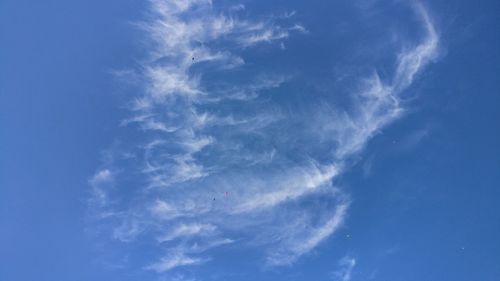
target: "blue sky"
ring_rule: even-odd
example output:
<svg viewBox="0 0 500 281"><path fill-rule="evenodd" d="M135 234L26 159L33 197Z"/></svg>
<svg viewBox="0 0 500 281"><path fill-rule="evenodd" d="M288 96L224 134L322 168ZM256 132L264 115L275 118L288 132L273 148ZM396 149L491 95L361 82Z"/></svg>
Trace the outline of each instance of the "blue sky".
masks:
<svg viewBox="0 0 500 281"><path fill-rule="evenodd" d="M337 281L500 280L500 144L499 5L496 1L257 1L177 0L41 1L0 1L0 242L0 280L332 280Z"/></svg>

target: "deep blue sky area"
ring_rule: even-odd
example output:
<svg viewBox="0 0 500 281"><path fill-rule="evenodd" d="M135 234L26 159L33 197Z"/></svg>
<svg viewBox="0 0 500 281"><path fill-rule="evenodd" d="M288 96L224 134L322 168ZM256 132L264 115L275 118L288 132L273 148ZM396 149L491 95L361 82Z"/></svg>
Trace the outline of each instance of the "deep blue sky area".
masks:
<svg viewBox="0 0 500 281"><path fill-rule="evenodd" d="M147 268L159 257L158 248L151 245L152 232L128 242L113 240L111 226L96 226L91 198L90 179L107 163L106 150L117 147L138 148L143 130L126 130L122 121L130 117L129 103L145 89L113 74L118 70L140 69L148 51L144 32L135 24L149 18L150 2L137 0L79 1L49 0L45 1L1 0L0 5L0 280L10 281L157 280L270 280L411 281L415 280L500 281L500 13L500 1L423 1L439 35L439 54L400 95L405 112L389 124L379 128L362 149L343 162L343 172L330 182L349 197L350 205L341 228L291 264L274 266L265 265L266 256L276 243L238 242L252 236L241 229L219 230L243 237L225 248L212 248L203 263L163 271ZM257 18L297 11L291 22L298 20L309 32L290 36L280 52L280 43L238 49L245 62L244 69L207 73L202 83L217 85L226 78L243 81L256 73L285 72L295 75L291 81L262 94L259 98L305 116L312 107L332 101L332 106L352 107L348 94L359 88L358 77L368 77L375 68L383 82L390 83L399 50L411 46L397 41L412 42L421 37L418 19L414 19L410 4L403 1L355 1L354 5L347 1L245 1L239 18ZM303 148L323 166L329 154L322 154L327 145L306 147L311 138L302 138L296 133L290 151L280 150L279 138L272 135L277 154L291 155ZM210 104L205 107L215 112L254 110L260 106L248 105L239 110L232 101L221 106ZM254 140L242 139L243 144L261 150L259 134ZM131 178L136 174L114 164L114 169ZM213 0L213 9L223 9L229 2ZM300 116L293 124L306 125L308 121ZM347 257L356 262L350 267L341 262ZM191 71L203 71L204 65ZM275 170L286 170L284 164ZM310 199L313 205L321 199Z"/></svg>

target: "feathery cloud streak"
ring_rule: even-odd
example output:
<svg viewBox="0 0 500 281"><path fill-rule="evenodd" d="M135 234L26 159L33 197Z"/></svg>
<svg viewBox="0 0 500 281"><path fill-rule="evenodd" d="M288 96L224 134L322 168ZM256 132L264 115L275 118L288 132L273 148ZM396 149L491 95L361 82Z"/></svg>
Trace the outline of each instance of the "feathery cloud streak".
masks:
<svg viewBox="0 0 500 281"><path fill-rule="evenodd" d="M398 54L395 73L389 82L384 82L376 73L363 80L360 91L352 94L354 108L350 110L329 106L330 111L316 110L298 115L287 110L277 101L270 101L261 97L261 93L276 91L294 77L286 74L248 72L248 81L231 82L224 78L233 71L245 70L245 60L240 54L258 45L273 48L293 34L300 36L307 32L303 26L293 22L294 11L279 22L274 18L251 20L241 19L239 13L244 7L222 9L205 0L189 0L166 1L154 0L151 19L139 25L149 35L151 48L148 58L142 62L140 75L144 92L132 102L130 118L123 121L124 129L133 131L137 136L124 155L121 151L110 167L105 167L90 180L94 196L90 203L104 214L113 226L113 238L130 243L144 238L153 241L163 250L145 269L163 272L184 266L200 264L210 260L210 250L227 245L251 246L265 254L268 266L291 264L334 233L343 223L350 204L349 195L331 183L341 174L351 156L360 152L377 132L401 115L400 96L412 83L419 71L437 56L438 36L425 10L416 4L416 10L422 20L425 36L422 42ZM302 145L312 146L326 142L329 148L321 153L330 156L329 160L319 159ZM123 186L120 194L113 186ZM293 123L299 117L303 122ZM125 173L135 176L131 180Z"/></svg>

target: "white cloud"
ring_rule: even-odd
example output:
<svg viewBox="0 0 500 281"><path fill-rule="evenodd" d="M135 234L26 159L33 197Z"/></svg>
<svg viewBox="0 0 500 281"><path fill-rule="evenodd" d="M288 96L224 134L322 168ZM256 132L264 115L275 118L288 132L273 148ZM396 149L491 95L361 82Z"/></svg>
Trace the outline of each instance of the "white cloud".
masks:
<svg viewBox="0 0 500 281"><path fill-rule="evenodd" d="M96 206L102 207L106 206L108 202L108 193L110 188L114 181L113 173L108 169L103 169L98 171L94 175L89 181L91 188L91 195L90 202L94 205L98 205Z"/></svg>
<svg viewBox="0 0 500 281"><path fill-rule="evenodd" d="M396 67L396 71L390 83L384 83L376 72L366 79L360 91L355 97L356 108L348 113L342 113L334 112L332 117L338 120L337 122L327 122L329 112L320 116L319 124L326 124L322 127L324 134L332 133L337 146L336 155L338 159L342 159L359 152L363 149L368 141L381 129L399 117L400 117L404 110L400 103L400 97L403 91L410 86L418 73L430 62L435 59L438 53L438 38L434 27L426 11L421 5L417 5L417 10L424 24L425 34L424 40L419 44L413 48L405 50L399 54Z"/></svg>
<svg viewBox="0 0 500 281"><path fill-rule="evenodd" d="M151 67L146 70L150 83L149 93L153 100L158 101L163 101L165 97L176 94L180 94L188 96L193 96L200 93L198 89L198 81L190 77L185 73L180 72L176 69L163 67Z"/></svg>
<svg viewBox="0 0 500 281"><path fill-rule="evenodd" d="M145 231L144 225L139 219L132 215L133 216L128 216L122 219L121 224L115 228L114 228L112 236L113 238L123 242L131 242L135 240L138 235Z"/></svg>
<svg viewBox="0 0 500 281"><path fill-rule="evenodd" d="M396 91L402 91L412 83L416 74L429 62L436 58L439 39L436 31L427 12L422 5L417 3L415 4L416 10L419 14L424 25L426 36L425 40L414 48L409 50L404 51L399 55L397 69L392 83L392 87Z"/></svg>
<svg viewBox="0 0 500 281"><path fill-rule="evenodd" d="M111 181L112 179L112 175L110 170L108 169L104 169L99 171L91 178L90 183L92 185L100 184Z"/></svg>
<svg viewBox="0 0 500 281"><path fill-rule="evenodd" d="M183 238L195 235L210 235L214 233L217 228L216 226L209 224L205 224L196 223L192 224L181 224L177 226L170 231L166 234L158 238L158 241L163 242L173 240L177 238Z"/></svg>
<svg viewBox="0 0 500 281"><path fill-rule="evenodd" d="M313 163L307 168L294 169L289 173L283 175L283 178L277 180L274 188L268 192L264 191L262 187L256 187L261 191L255 193L255 195L250 195L239 204L234 210L238 213L243 212L260 211L266 208L272 207L285 201L295 199L309 192L313 192L318 188L325 185L330 185L331 181L339 172L338 168L333 165L323 167L319 167ZM270 178L268 182L273 182Z"/></svg>
<svg viewBox="0 0 500 281"><path fill-rule="evenodd" d="M333 216L326 223L319 227L311 231L311 235L307 237L304 241L300 241L294 248L294 250L297 254L299 256L310 251L312 249L319 243L331 235L334 231L338 229L343 222L349 203L343 203L338 205Z"/></svg>
<svg viewBox="0 0 500 281"><path fill-rule="evenodd" d="M150 265L146 267L146 269L155 271L159 273L165 272L173 269L177 267L192 265L199 264L203 263L207 261L207 259L198 258L186 256L183 252L175 252L163 257L157 262Z"/></svg>
<svg viewBox="0 0 500 281"><path fill-rule="evenodd" d="M245 67L245 60L237 53L246 52L256 44L281 42L296 32L309 32L303 25L280 26L274 18L262 20L243 20L231 14L216 10L211 2L202 0L167 1L153 0L152 20L138 25L151 36L149 57L140 63L144 93L132 101L131 117L122 122L123 128L138 127L132 145L136 152L132 161L123 165L127 172L124 177L135 178L123 185L124 198L115 213L116 222L112 235L114 239L130 243L141 237L153 237L166 254L146 268L158 272L165 272L181 267L206 262L209 249L239 243L246 246L255 246L266 254L268 265L290 265L330 237L343 225L350 203L349 196L333 184L353 155L362 151L372 137L405 112L400 100L403 91L412 84L416 76L437 54L438 36L425 10L417 5L426 33L424 40L413 48L403 50L398 56L394 76L384 80L375 72L363 81L354 95L351 109L343 110L329 104L322 108L301 111L279 104L280 98L274 100L266 95L294 79L288 74L242 72L246 82L232 82L228 69ZM89 180L96 202L104 206L109 199L108 189L118 180L110 169L102 169ZM340 265L344 268L338 280L349 281L356 260L351 259ZM281 22L293 17L294 12L279 18ZM229 9L235 13L244 7L236 6Z"/></svg>
<svg viewBox="0 0 500 281"><path fill-rule="evenodd" d="M268 29L249 35L247 35L240 37L239 41L243 46L247 47L255 45L259 43L266 42L266 43L286 38L290 35L287 31L281 30L272 29Z"/></svg>
<svg viewBox="0 0 500 281"><path fill-rule="evenodd" d="M338 263L338 267L340 268L333 273L333 277L335 281L350 281L352 276L352 272L353 270L356 265L356 259L352 257L348 256L344 256Z"/></svg>
<svg viewBox="0 0 500 281"><path fill-rule="evenodd" d="M153 216L158 219L167 219L176 217L181 216L181 215L174 206L171 205L164 201L158 200L156 200L150 207L149 209Z"/></svg>
<svg viewBox="0 0 500 281"><path fill-rule="evenodd" d="M322 223L313 227L311 222L304 218L296 221L296 223L284 228L284 231L288 233L285 236L279 238L285 240L283 247L274 248L267 259L267 263L272 266L281 265L288 265L294 263L298 258L314 249L317 245L329 237L343 224L349 205L349 201L340 201L334 209L324 214L325 218L322 219Z"/></svg>

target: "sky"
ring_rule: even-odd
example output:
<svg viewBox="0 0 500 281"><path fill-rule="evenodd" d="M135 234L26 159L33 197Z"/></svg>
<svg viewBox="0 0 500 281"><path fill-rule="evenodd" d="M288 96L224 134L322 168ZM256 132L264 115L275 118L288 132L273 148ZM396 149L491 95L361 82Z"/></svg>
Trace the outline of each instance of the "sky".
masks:
<svg viewBox="0 0 500 281"><path fill-rule="evenodd" d="M0 280L125 281L310 280L325 281L500 280L500 78L500 2L491 0L469 1L324 0L300 1L154 0L62 1L1 0L0 13Z"/></svg>

